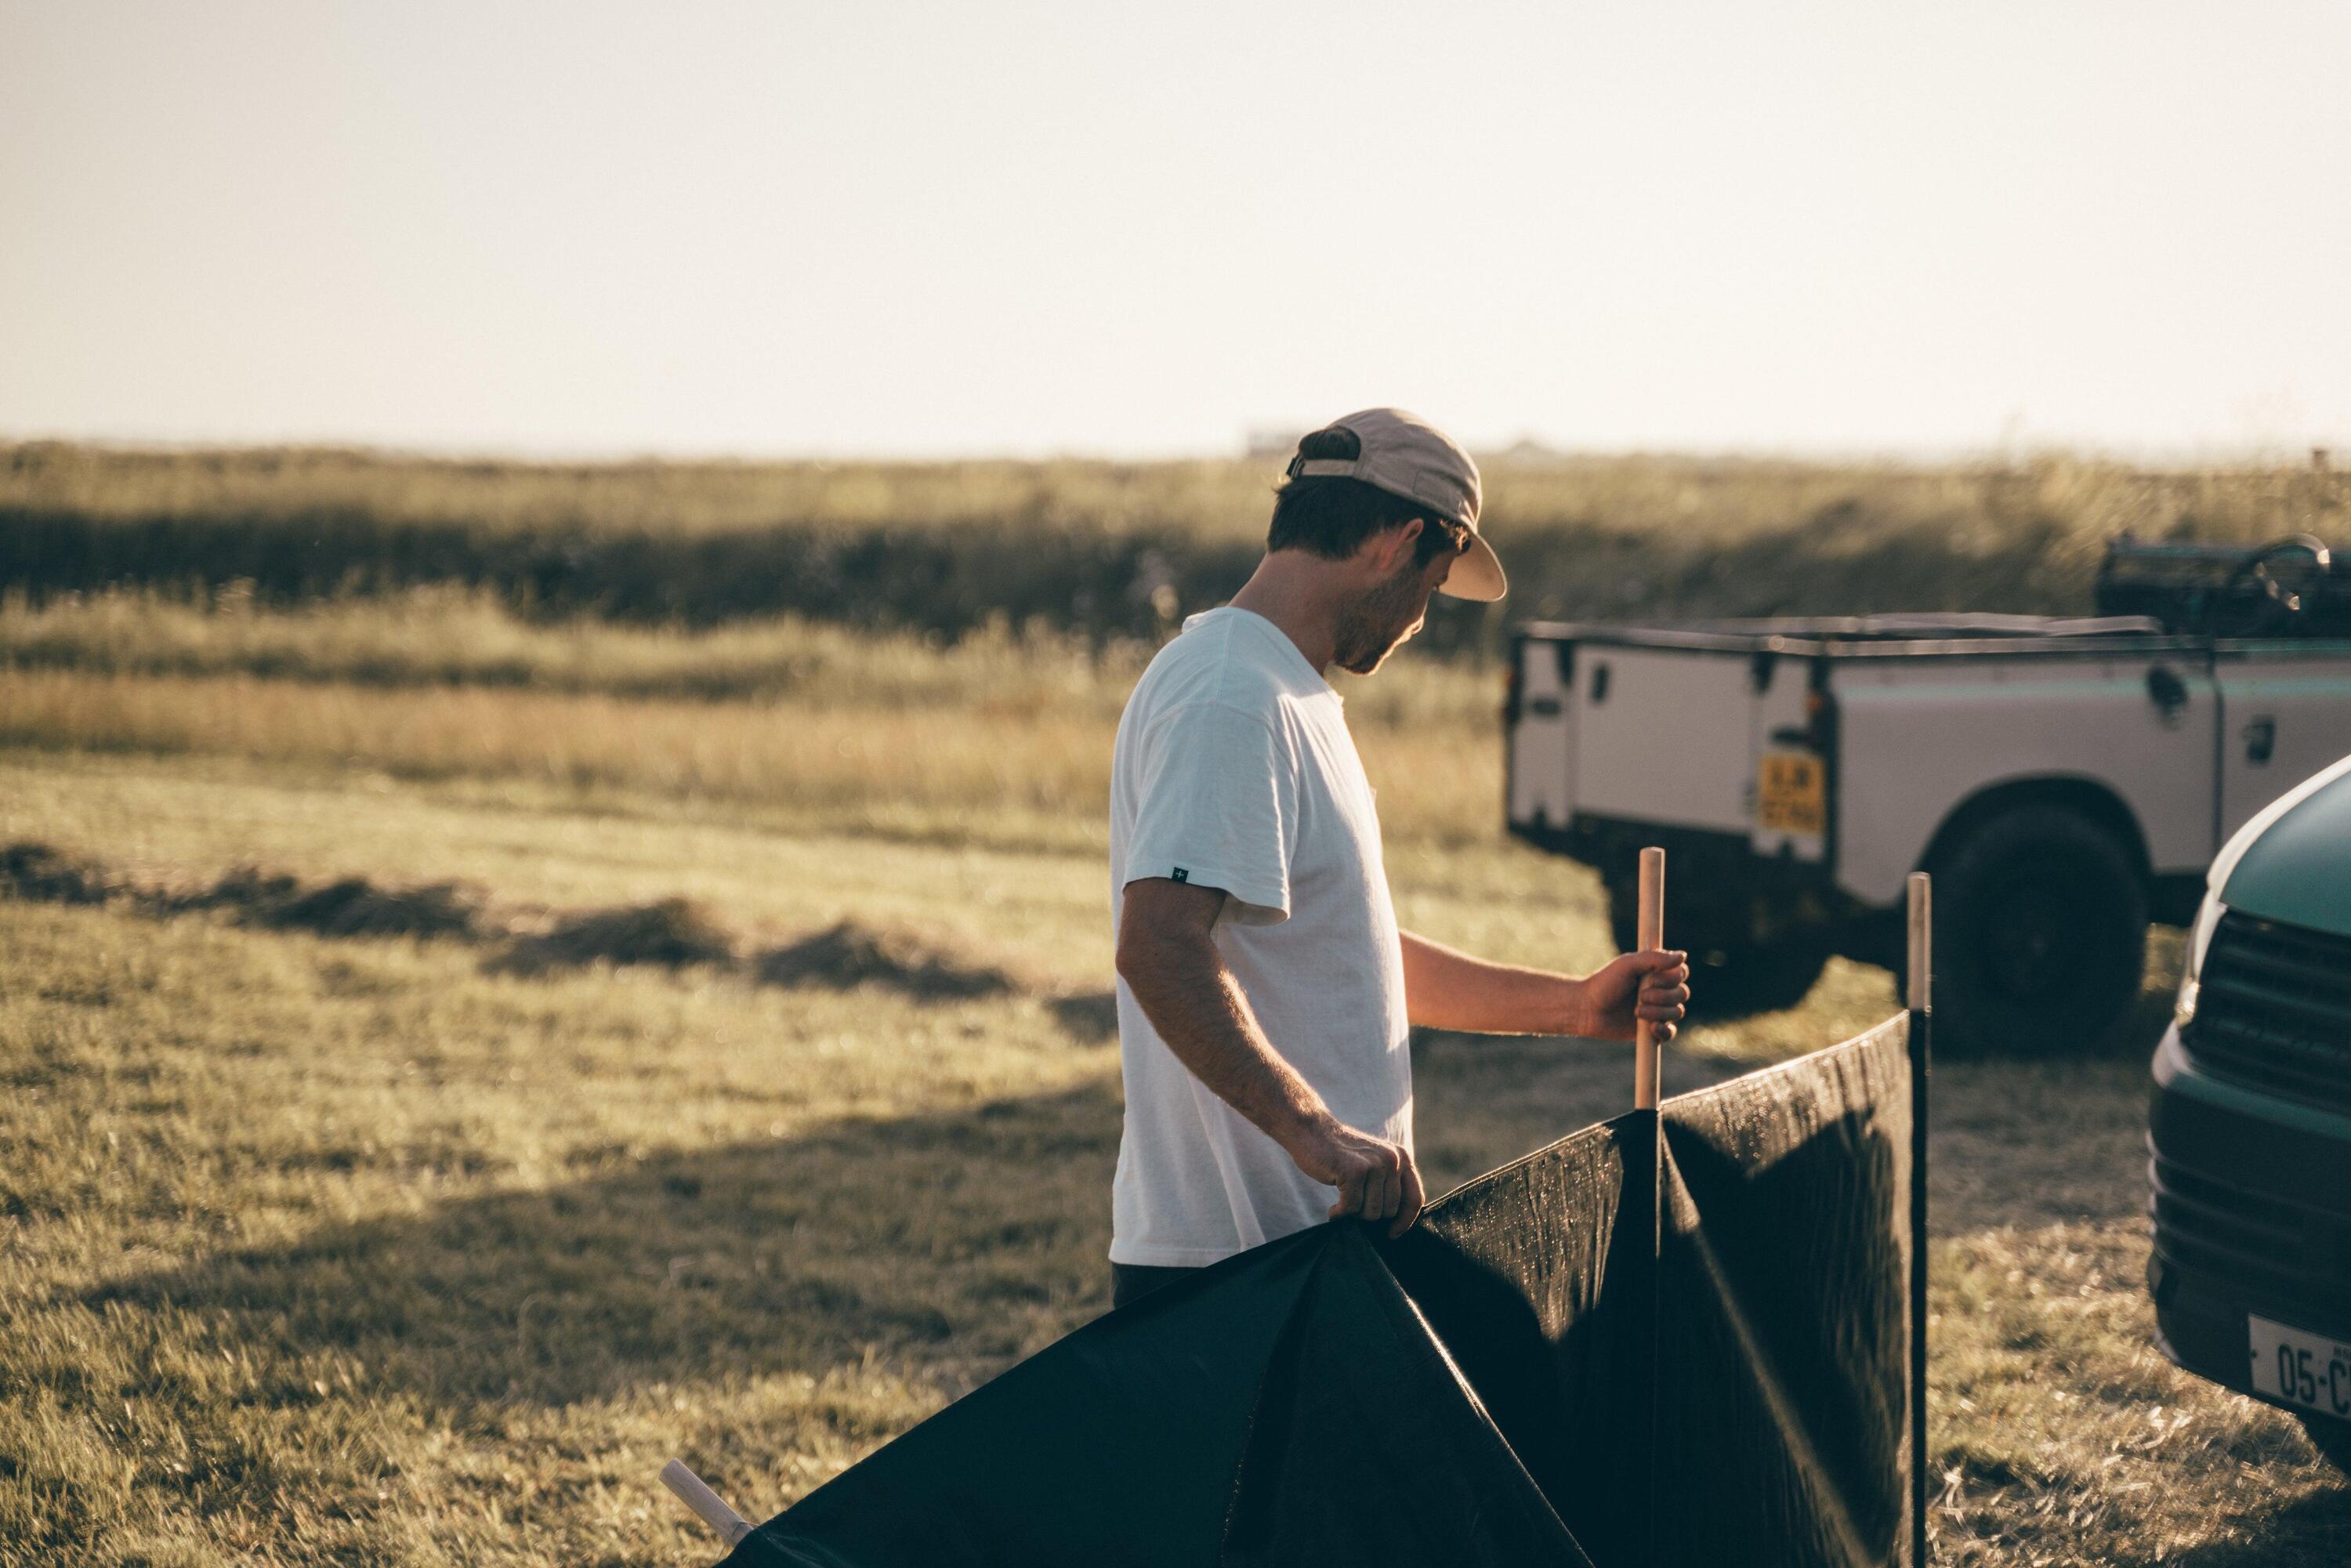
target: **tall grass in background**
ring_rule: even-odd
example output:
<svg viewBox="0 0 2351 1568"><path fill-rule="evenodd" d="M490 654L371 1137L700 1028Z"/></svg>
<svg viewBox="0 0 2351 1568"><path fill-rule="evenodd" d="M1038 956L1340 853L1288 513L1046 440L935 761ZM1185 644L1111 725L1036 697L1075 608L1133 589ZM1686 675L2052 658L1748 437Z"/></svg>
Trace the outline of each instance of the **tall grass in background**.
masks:
<svg viewBox="0 0 2351 1568"><path fill-rule="evenodd" d="M0 745L53 751L205 756L431 779L481 779L784 812L799 821L950 840L1092 842L1103 831L1113 727L1153 646L1134 640L1096 645L1065 633L990 625L956 643L909 633L862 633L793 620L740 623L700 632L580 620L551 625L520 622L481 591L427 591L271 612L235 593L199 606L141 591L0 605ZM1439 661L1407 650L1374 678L1340 677L1387 816L1410 839L1492 838L1488 804L1499 791L1496 672L1478 661Z"/></svg>
<svg viewBox="0 0 2351 1568"><path fill-rule="evenodd" d="M221 591L173 595L149 587L35 600L16 588L0 594L0 664L16 670L69 669L93 674L242 675L389 687L475 685L644 699L733 700L786 698L849 709L951 705L998 711L1110 711L1147 660L1152 645L1132 638L1095 643L1038 626L1017 632L998 617L950 645L939 633L862 632L795 617L735 622L706 629L633 625L582 617L558 622L523 620L486 589L432 585L384 595L316 601L284 610L260 606L242 583Z"/></svg>
<svg viewBox="0 0 2351 1568"><path fill-rule="evenodd" d="M803 708L864 713L935 707L983 717L1114 720L1157 642L1126 637L1096 642L1034 623L1016 631L998 616L952 643L938 633L863 632L791 617L699 629L636 626L581 617L550 623L520 619L483 589L431 588L267 610L234 587L194 598L134 589L32 601L18 589L0 592L0 670L74 672L84 676L239 676L386 688L469 686L650 701L789 702ZM1373 679L1337 675L1356 727L1484 725L1499 697L1498 674L1479 661L1436 661L1410 646Z"/></svg>
<svg viewBox="0 0 2351 1568"><path fill-rule="evenodd" d="M244 581L265 605L448 584L477 589L525 617L705 625L787 614L838 624L966 636L997 620L1100 640L1163 635L1182 612L1225 599L1256 560L1278 465L1270 461L861 464L639 463L580 465L453 461L338 451L149 453L34 443L0 448L0 580L37 600L114 585L196 595ZM1858 612L1906 609L2082 611L2105 540L2127 529L2152 538L2253 541L2303 530L2342 539L2351 477L2302 467L2158 471L2072 458L1937 467L1638 457L1501 456L1489 460L1489 522L1517 585L1507 605L1492 611L1440 601L1427 637L1439 650L1493 649L1508 622L1520 618Z"/></svg>

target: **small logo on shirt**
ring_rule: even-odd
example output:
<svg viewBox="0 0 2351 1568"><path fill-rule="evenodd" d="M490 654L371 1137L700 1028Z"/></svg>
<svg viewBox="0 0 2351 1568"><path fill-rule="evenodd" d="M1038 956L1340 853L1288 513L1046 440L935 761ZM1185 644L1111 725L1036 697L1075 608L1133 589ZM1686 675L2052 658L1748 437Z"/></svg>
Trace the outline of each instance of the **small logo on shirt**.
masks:
<svg viewBox="0 0 2351 1568"><path fill-rule="evenodd" d="M1187 883L1189 873L1187 869L1177 865L1172 871L1172 880L1179 883Z"/></svg>

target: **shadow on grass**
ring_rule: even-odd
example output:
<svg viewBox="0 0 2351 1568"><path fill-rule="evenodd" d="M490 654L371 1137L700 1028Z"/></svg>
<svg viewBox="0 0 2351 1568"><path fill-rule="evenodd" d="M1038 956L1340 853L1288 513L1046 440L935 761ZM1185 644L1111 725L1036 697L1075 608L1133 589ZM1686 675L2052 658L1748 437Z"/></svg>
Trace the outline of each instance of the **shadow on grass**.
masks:
<svg viewBox="0 0 2351 1568"><path fill-rule="evenodd" d="M818 1372L867 1356L917 1361L946 1384L974 1382L1106 1307L1107 1197L1121 1115L1113 1082L891 1120L841 1121L798 1136L640 1159L607 1154L609 1167L560 1186L447 1203L418 1217L364 1221L323 1230L293 1246L240 1250L112 1282L80 1297L91 1310L191 1314L256 1354L336 1351L358 1359L371 1386L406 1390L453 1408L521 1402L554 1406L615 1396L650 1382L745 1379L791 1371Z"/></svg>
<svg viewBox="0 0 2351 1568"><path fill-rule="evenodd" d="M2167 1560L2181 1568L2275 1568L2287 1563L2338 1563L2351 1560L2351 1484L2337 1484L2330 1489L2308 1494L2260 1521L2254 1541L2210 1542Z"/></svg>
<svg viewBox="0 0 2351 1568"><path fill-rule="evenodd" d="M358 1360L371 1386L412 1393L453 1411L517 1403L555 1406L612 1396L648 1384L819 1373L871 1356L914 1367L948 1389L970 1386L1107 1307L1108 1197L1122 1116L1114 1077L1070 1091L896 1118L836 1121L792 1136L640 1157L620 1148L575 1154L570 1181L439 1204L424 1213L328 1227L291 1245L238 1249L114 1281L77 1297L89 1310L195 1318L216 1341L291 1359L329 1351ZM1437 1054L1423 1075L1426 1123L1443 1127L1451 1170L1432 1169L1431 1191L1614 1113L1627 1088L1621 1054L1580 1059L1573 1043L1513 1040ZM1737 1069L1688 1063L1678 1071L1711 1080Z"/></svg>

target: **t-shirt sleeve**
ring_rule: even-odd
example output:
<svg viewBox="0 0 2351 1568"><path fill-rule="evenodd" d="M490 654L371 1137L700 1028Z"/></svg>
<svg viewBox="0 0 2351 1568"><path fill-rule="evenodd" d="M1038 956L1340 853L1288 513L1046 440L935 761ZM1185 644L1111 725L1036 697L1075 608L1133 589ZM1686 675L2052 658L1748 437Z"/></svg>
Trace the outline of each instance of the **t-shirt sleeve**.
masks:
<svg viewBox="0 0 2351 1568"><path fill-rule="evenodd" d="M1169 710L1144 734L1140 789L1125 862L1127 882L1156 877L1220 889L1231 898L1222 917L1244 924L1279 924L1291 913L1289 870L1299 828L1297 774L1271 727L1257 714L1215 703L1192 703Z"/></svg>

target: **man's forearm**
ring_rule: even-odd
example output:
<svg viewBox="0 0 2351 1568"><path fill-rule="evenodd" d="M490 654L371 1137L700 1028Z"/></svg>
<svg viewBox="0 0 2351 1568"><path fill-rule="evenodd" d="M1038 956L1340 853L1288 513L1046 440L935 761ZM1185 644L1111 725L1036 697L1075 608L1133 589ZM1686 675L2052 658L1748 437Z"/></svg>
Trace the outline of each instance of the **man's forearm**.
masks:
<svg viewBox="0 0 2351 1568"><path fill-rule="evenodd" d="M1121 971L1158 1035L1193 1074L1253 1124L1286 1148L1308 1127L1331 1116L1322 1098L1270 1044L1238 986L1211 944L1165 940L1122 951Z"/></svg>
<svg viewBox="0 0 2351 1568"><path fill-rule="evenodd" d="M1591 1027L1583 981L1573 976L1488 962L1405 932L1402 936L1408 1019L1416 1026L1461 1032L1566 1035L1588 1033Z"/></svg>

